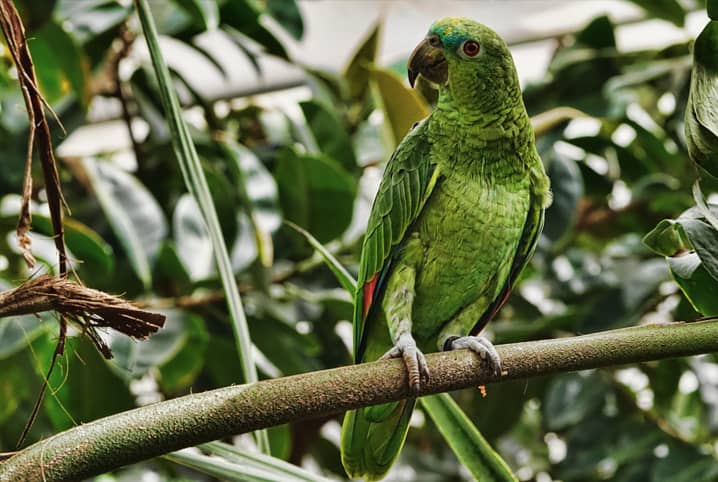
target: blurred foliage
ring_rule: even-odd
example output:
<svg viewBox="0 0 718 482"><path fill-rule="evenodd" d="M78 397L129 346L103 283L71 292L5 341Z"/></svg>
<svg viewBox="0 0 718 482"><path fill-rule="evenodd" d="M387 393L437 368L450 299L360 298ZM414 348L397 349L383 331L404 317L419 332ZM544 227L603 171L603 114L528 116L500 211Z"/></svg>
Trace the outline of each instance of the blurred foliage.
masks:
<svg viewBox="0 0 718 482"><path fill-rule="evenodd" d="M563 124L539 138L539 150L552 178L554 197L538 252L513 296L489 329L498 343L571 335L652 322L689 321L718 312L718 235L705 212L716 212L718 184L706 173L716 173L715 162L698 157L707 209L697 208L690 189L697 175L688 151L715 142L715 117L700 110L718 104L701 100L711 89L691 90L693 58L687 41L641 52L618 49L614 24L600 16L574 34L559 38L544 80L525 87L525 101L532 116L559 105L577 108L591 116ZM168 313L167 327L146 342L138 343L107 334L116 358L105 363L80 336L72 338L29 441L34 441L70 426L155 400L242 382L231 329L206 230L196 205L185 191L170 144L148 58L133 51L127 60L119 59L118 38L131 45L140 29L127 3L114 0L17 1L26 24L41 87L69 133L92 120L92 110L124 100L131 114L145 121L147 135L135 135L135 146L61 160L61 180L72 215L66 222L67 243L77 272L86 285L119 294ZM177 89L191 110L192 134L206 174L245 303L253 342L260 353L260 377L275 377L349 364L351 300L305 238L281 220L288 220L307 230L354 274L368 211L385 159L411 125L427 108L395 72L374 65L379 25L357 47L340 74L305 68L308 86L292 110L257 96L231 100L204 99L177 70ZM718 361L713 355L492 385L486 397L469 389L453 396L522 480L718 481L715 445L718 439ZM222 67L196 36L215 29L257 68L260 51L289 60L283 39L301 38L304 27L295 1L152 0L160 31ZM45 316L0 319L0 429L0 451L11 450L32 407L57 336L56 320ZM0 287L10 287L29 275L15 244L14 235L28 125L6 49L0 57L0 212ZM271 429L272 454L335 478L343 478L337 445L339 417ZM469 477L428 417L417 408L416 425L393 475L397 479L423 474L426 480L462 480ZM56 269L42 185L35 188L34 250L46 270ZM198 474L162 460L118 471L102 480L136 480L142 471L155 473L162 480L197 479ZM638 2L649 15L684 25L683 2ZM704 62L693 74L693 83L715 86L714 66ZM238 437L239 447L253 444L248 437Z"/></svg>

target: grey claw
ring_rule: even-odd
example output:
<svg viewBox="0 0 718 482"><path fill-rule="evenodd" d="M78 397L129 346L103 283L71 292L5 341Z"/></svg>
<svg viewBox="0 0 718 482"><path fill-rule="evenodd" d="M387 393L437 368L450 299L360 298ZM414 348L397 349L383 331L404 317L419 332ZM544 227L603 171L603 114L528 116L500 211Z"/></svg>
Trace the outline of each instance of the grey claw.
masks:
<svg viewBox="0 0 718 482"><path fill-rule="evenodd" d="M450 346L450 350L461 349L468 349L479 355L482 359L487 361L492 369L494 376L499 376L502 374L501 359L493 344L486 338L481 336L480 336L466 336L462 337L458 337L451 341Z"/></svg>
<svg viewBox="0 0 718 482"><path fill-rule="evenodd" d="M427 383L429 379L429 371L425 356L418 348L414 339L409 333L403 333L398 338L395 346L384 354L380 359L397 358L402 358L407 369L410 387L413 392L418 394L421 388L421 382Z"/></svg>

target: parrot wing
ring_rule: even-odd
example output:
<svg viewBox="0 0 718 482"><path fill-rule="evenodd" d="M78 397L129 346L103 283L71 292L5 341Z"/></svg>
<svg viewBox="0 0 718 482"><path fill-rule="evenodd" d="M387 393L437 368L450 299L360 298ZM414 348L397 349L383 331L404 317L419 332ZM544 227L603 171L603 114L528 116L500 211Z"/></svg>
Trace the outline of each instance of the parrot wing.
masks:
<svg viewBox="0 0 718 482"><path fill-rule="evenodd" d="M372 207L361 255L354 309L354 331L355 361L360 362L364 351L363 341L366 330L365 323L374 303L381 295L386 278L391 266L392 257L400 246L409 228L417 218L435 186L439 171L431 158L431 145L428 139L427 118L414 127L401 142L389 160Z"/></svg>

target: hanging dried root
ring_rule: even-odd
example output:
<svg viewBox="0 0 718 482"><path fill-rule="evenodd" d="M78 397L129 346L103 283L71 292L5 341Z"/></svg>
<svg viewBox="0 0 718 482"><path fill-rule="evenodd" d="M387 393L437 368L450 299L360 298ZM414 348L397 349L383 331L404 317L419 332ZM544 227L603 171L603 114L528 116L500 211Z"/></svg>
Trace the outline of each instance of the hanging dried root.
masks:
<svg viewBox="0 0 718 482"><path fill-rule="evenodd" d="M95 289L85 287L67 278L55 278L48 275L42 275L30 279L17 288L0 293L0 317L34 313L53 310L79 325L101 353L108 359L112 357L111 351L98 334L96 328L108 327L134 338L143 339L155 332L164 325L165 315L143 310L120 298Z"/></svg>

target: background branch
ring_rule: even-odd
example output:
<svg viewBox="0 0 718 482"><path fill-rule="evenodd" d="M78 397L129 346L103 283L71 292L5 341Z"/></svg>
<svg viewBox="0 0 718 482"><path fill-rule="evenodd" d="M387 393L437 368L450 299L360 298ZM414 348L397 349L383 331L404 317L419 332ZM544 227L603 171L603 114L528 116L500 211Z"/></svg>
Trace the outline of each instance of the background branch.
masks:
<svg viewBox="0 0 718 482"><path fill-rule="evenodd" d="M179 449L227 436L294 421L336 413L355 408L404 398L409 394L403 367L399 360L389 360L321 371L199 393L139 408L79 426L32 445L0 465L0 480L77 480ZM574 337L497 346L505 366L501 380L518 379L556 373L698 354L718 351L718 320L684 324L649 325ZM422 391L424 395L471 387L498 381L472 353L462 350L427 355L432 377Z"/></svg>

